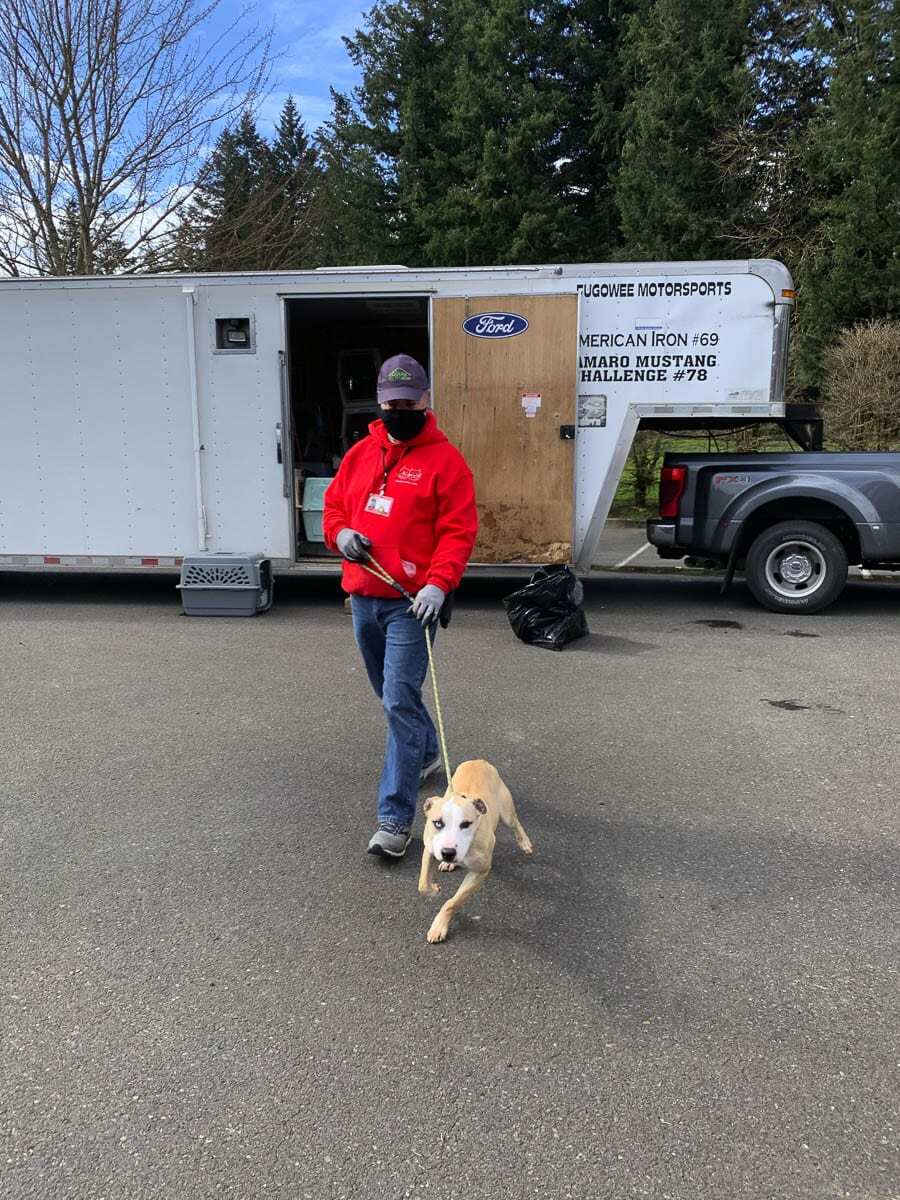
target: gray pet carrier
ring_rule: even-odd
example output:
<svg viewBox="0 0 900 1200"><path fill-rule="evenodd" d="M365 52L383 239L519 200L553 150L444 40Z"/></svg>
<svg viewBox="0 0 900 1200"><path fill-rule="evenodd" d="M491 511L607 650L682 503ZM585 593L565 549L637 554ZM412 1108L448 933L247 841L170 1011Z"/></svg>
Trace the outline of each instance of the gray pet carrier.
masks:
<svg viewBox="0 0 900 1200"><path fill-rule="evenodd" d="M270 559L258 554L202 553L183 558L179 587L185 614L195 616L252 616L270 609L273 597L273 582Z"/></svg>

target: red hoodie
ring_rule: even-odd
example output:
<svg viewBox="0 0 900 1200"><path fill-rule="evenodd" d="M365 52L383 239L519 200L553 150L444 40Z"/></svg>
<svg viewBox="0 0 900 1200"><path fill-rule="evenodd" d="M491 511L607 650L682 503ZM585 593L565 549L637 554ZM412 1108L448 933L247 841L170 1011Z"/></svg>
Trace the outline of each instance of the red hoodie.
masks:
<svg viewBox="0 0 900 1200"><path fill-rule="evenodd" d="M337 535L342 528L350 527L372 540L371 552L381 565L412 594L428 583L450 592L458 586L471 554L477 534L477 514L472 473L462 455L439 429L433 413L428 412L423 430L408 442L392 443L380 419L369 425L370 436L359 441L346 453L337 474L325 493L323 524L326 545L335 551ZM343 588L350 594L396 598L398 593L355 563L343 562ZM386 515L366 510L370 495L383 491L391 511Z"/></svg>

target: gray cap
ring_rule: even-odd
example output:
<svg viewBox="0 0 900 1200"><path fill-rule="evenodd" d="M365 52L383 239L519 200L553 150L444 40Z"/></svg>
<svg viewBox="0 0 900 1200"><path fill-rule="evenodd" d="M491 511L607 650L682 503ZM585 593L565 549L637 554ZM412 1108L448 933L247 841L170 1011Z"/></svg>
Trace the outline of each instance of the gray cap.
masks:
<svg viewBox="0 0 900 1200"><path fill-rule="evenodd" d="M377 399L380 404L396 400L419 400L423 392L429 388L428 376L421 364L409 355L399 354L387 359L380 368L377 384Z"/></svg>

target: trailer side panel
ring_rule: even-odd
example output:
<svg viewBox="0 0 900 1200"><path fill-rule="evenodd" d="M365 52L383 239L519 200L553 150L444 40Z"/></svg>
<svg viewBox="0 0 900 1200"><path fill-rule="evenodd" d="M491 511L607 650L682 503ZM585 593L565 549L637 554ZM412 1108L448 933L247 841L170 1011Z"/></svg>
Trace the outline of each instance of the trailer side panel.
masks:
<svg viewBox="0 0 900 1200"><path fill-rule="evenodd" d="M4 435L0 441L0 553L10 555L37 553L60 555L177 555L195 546L195 511L183 304L180 287L69 289L47 286L39 290L0 290L0 319L8 345L18 350L6 355L0 383L0 408L4 415Z"/></svg>

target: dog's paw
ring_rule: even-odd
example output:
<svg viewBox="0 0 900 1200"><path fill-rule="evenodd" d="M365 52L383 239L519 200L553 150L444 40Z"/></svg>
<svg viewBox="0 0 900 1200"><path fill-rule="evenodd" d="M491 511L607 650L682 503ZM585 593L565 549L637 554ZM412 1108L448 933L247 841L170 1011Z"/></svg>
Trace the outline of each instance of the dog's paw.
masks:
<svg viewBox="0 0 900 1200"><path fill-rule="evenodd" d="M438 864L438 871L445 872L456 870L459 864L455 862L447 862L443 861Z"/></svg>
<svg viewBox="0 0 900 1200"><path fill-rule="evenodd" d="M432 924L427 934L427 941L432 944L442 942L446 940L450 923L436 919Z"/></svg>
<svg viewBox="0 0 900 1200"><path fill-rule="evenodd" d="M441 889L439 885L433 882L424 887L420 886L418 890L421 896L433 896L439 894Z"/></svg>
<svg viewBox="0 0 900 1200"><path fill-rule="evenodd" d="M534 851L533 845L531 841L527 836L524 836L517 842L522 851L527 855L532 855Z"/></svg>

